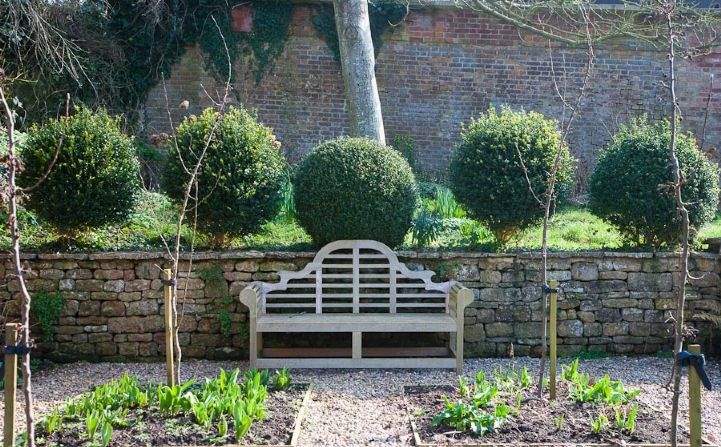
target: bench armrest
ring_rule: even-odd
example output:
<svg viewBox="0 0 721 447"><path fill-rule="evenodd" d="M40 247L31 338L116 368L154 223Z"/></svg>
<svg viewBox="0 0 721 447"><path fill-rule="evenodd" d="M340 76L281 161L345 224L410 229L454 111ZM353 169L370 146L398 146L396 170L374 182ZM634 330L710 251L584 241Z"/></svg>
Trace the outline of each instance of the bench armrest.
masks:
<svg viewBox="0 0 721 447"><path fill-rule="evenodd" d="M250 317L256 317L260 306L260 301L262 296L259 285L255 284L251 284L242 290L240 294L240 301L249 309Z"/></svg>
<svg viewBox="0 0 721 447"><path fill-rule="evenodd" d="M459 283L454 283L449 293L449 303L448 310L451 315L461 319L463 319L465 309L474 299L473 291L463 286Z"/></svg>

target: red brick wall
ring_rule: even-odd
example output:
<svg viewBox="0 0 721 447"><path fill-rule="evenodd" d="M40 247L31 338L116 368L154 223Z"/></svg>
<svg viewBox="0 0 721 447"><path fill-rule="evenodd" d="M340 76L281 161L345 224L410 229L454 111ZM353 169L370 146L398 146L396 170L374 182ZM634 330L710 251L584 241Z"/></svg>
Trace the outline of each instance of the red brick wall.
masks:
<svg viewBox="0 0 721 447"><path fill-rule="evenodd" d="M377 75L388 142L400 134L413 136L419 169L437 171L445 168L461 124L493 104L533 109L559 119L563 119L563 107L555 91L547 42L535 36L521 34L512 26L469 11L427 8L412 11L405 22L387 35L377 60ZM296 160L321 140L347 133L348 118L344 104L340 67L312 26L313 6L300 6L295 9L290 38L283 54L258 86L246 64L239 62L236 67L235 97L248 107L255 108L261 121L274 128L289 159ZM657 117L664 113L666 93L662 84L666 67L665 54L619 44L596 49L597 63L589 93L571 136L572 150L580 160L578 177L582 186L599 150L618 126L632 116L644 113ZM679 95L686 124L701 138L705 120L704 148L717 160L715 148L721 135L721 80L718 75L706 114L711 72L721 74L721 54L715 54L690 63L682 63L679 69ZM202 55L192 48L175 68L167 84L168 96L176 122L182 115L176 105L186 98L192 104L187 113L195 113L208 104L204 90L215 93L219 86L203 69ZM557 83L573 97L580 83L586 58L584 51L555 46L552 51ZM167 130L167 114L162 86L150 93L144 112L147 133Z"/></svg>

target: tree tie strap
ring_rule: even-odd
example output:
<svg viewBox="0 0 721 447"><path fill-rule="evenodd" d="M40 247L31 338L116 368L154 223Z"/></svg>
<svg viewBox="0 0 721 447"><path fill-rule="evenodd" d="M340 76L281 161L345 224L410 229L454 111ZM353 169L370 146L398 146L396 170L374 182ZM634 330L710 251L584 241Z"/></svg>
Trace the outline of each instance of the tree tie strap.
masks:
<svg viewBox="0 0 721 447"><path fill-rule="evenodd" d="M705 370L705 356L702 354L695 354L684 350L679 353L678 360L681 367L685 367L692 366L696 371L704 386L708 390L712 390L712 384Z"/></svg>
<svg viewBox="0 0 721 447"><path fill-rule="evenodd" d="M21 343L16 345L6 345L4 348L4 354L9 355L25 355L31 352L32 346L27 346Z"/></svg>
<svg viewBox="0 0 721 447"><path fill-rule="evenodd" d="M543 292L544 294L557 293L559 290L559 288L553 288L548 285L549 284L544 284L543 287Z"/></svg>
<svg viewBox="0 0 721 447"><path fill-rule="evenodd" d="M176 282L175 278L168 279L170 280L161 279L162 285L167 286L173 286L177 283Z"/></svg>

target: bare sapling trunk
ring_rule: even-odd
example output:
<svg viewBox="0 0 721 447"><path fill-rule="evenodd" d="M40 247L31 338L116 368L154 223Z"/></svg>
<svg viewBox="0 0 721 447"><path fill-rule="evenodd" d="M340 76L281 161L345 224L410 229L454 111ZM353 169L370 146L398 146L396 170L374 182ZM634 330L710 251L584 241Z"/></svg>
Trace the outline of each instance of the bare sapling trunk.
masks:
<svg viewBox="0 0 721 447"><path fill-rule="evenodd" d="M671 111L669 155L673 177L673 191L677 212L680 219L680 235L681 249L679 255L679 280L677 286L676 308L673 320L674 328L674 363L672 367L672 401L670 442L673 447L677 446L678 418L681 380L679 355L683 347L684 337L684 326L685 290L689 275L688 268L688 262L690 249L689 236L689 214L682 197L683 178L676 150L678 111L676 92L675 57L675 41L677 37L674 28L674 15L676 11L676 0L671 0L667 6L666 17L667 21L668 55L668 75L669 81L668 85L671 104Z"/></svg>
<svg viewBox="0 0 721 447"><path fill-rule="evenodd" d="M22 358L23 393L25 402L24 406L26 422L27 444L30 447L35 447L35 430L33 412L32 376L30 365L30 354L29 350L32 345L32 341L30 333L30 313L31 297L27 289L21 257L20 234L18 223L18 197L22 194L22 190L16 186L16 177L21 165L18 157L14 135L14 117L7 100L3 87L0 85L0 97L5 117L7 137L7 152L5 162L7 173L7 183L3 192L8 208L7 224L11 239L11 251L14 275L18 283L22 301L20 318L21 328L21 337L20 346L25 348Z"/></svg>
<svg viewBox="0 0 721 447"><path fill-rule="evenodd" d="M542 338L537 393L540 398L543 392L543 384L546 366L548 330L548 259L548 230L551 210L555 200L558 175L563 157L563 145L565 145L573 123L579 113L581 102L586 93L591 76L595 60L592 38L590 32L590 19L585 8L580 7L582 17L585 23L587 42L587 48L586 52L587 58L584 76L577 95L573 103L568 102L558 87L555 75L553 77L556 91L566 109L569 113L563 128L562 133L552 167L547 182L542 204L544 212L542 227L541 254L542 258L542 282L543 286L542 301ZM553 57L550 53L551 66L553 67Z"/></svg>
<svg viewBox="0 0 721 447"><path fill-rule="evenodd" d="M171 261L172 275L171 280L172 296L171 300L172 312L172 330L174 365L173 376L176 384L180 384L182 352L180 342L179 332L184 312L178 301L180 289L178 283L181 253L181 240L183 228L190 212L193 218L191 224L191 244L186 255L188 262L187 270L184 274L186 279L181 296L183 305L188 291L187 284L192 272L195 243L195 237L197 233L197 210L198 202L204 198L198 197L198 178L206 158L207 152L217 131L221 118L230 100L232 72L232 65L226 41L216 20L212 17L214 23L223 43L228 63L228 74L225 80L223 92L217 100L208 95L210 100L215 106L219 112L199 152L194 154L195 158L190 165L179 149L169 105L167 92L165 92L166 107L173 136L171 140L174 145L185 173L187 182L178 212L172 244L172 249L164 239L167 253Z"/></svg>
<svg viewBox="0 0 721 447"><path fill-rule="evenodd" d="M336 26L338 36L343 79L350 118L350 133L355 136L364 136L385 144L385 135L378 89L375 74L375 61L374 50L371 34L367 0L333 0Z"/></svg>

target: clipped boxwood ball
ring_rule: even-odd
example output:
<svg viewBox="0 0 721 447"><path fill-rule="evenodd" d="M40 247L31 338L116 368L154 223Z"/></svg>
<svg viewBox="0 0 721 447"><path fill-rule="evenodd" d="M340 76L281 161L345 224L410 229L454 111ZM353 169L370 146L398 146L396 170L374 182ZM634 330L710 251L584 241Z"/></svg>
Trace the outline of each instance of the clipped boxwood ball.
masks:
<svg viewBox="0 0 721 447"><path fill-rule="evenodd" d="M332 241L344 239L365 239L378 240L392 247L400 245L411 224L414 211L419 198L415 178L407 161L396 151L373 140L362 138L341 138L322 143L306 156L297 167L294 178L294 197L299 222L318 246Z"/></svg>
<svg viewBox="0 0 721 447"><path fill-rule="evenodd" d="M287 179L287 165L280 151L280 146L271 129L261 124L247 111L241 108L230 107L221 117L217 110L207 109L200 115L187 117L178 127L176 143L170 145L166 167L163 178L164 187L171 199L180 204L183 200L191 177L184 167L191 169L198 164L198 158L211 137L197 176L198 213L198 229L216 237L216 243L222 244L228 236L246 235L258 231L262 225L278 213L281 202L281 190ZM193 197L197 193L193 187Z"/></svg>
<svg viewBox="0 0 721 447"><path fill-rule="evenodd" d="M81 108L72 117L65 117L31 128L22 147L22 157L24 169L18 179L19 185L23 187L34 185L47 172L57 151L57 159L45 180L35 189L31 191L27 206L63 233L71 233L90 227L96 227L125 221L133 209L139 187L139 165L135 155L134 140L121 132L118 119L101 110L95 113L85 108Z"/></svg>
<svg viewBox="0 0 721 447"><path fill-rule="evenodd" d="M593 213L616 226L628 242L658 247L676 245L680 239L680 222L672 189L673 179L669 150L671 132L669 122L663 121L650 123L642 117L621 128L607 148L601 152L598 162L589 182L590 208ZM700 151L692 134L679 132L677 136L676 150L683 177L682 196L688 210L692 236L704 224L712 220L716 211L719 197L718 170Z"/></svg>
<svg viewBox="0 0 721 447"><path fill-rule="evenodd" d="M473 217L487 226L493 233L498 242L505 243L516 234L539 220L544 212L529 187L529 181L537 197L542 198L547 187L547 182L558 151L562 151L555 189L557 197L567 194L572 182L574 161L558 130L556 122L536 112L515 111L503 107L499 112L492 108L462 128L460 142L453 152L450 167L451 190ZM524 174L524 165L528 175Z"/></svg>

